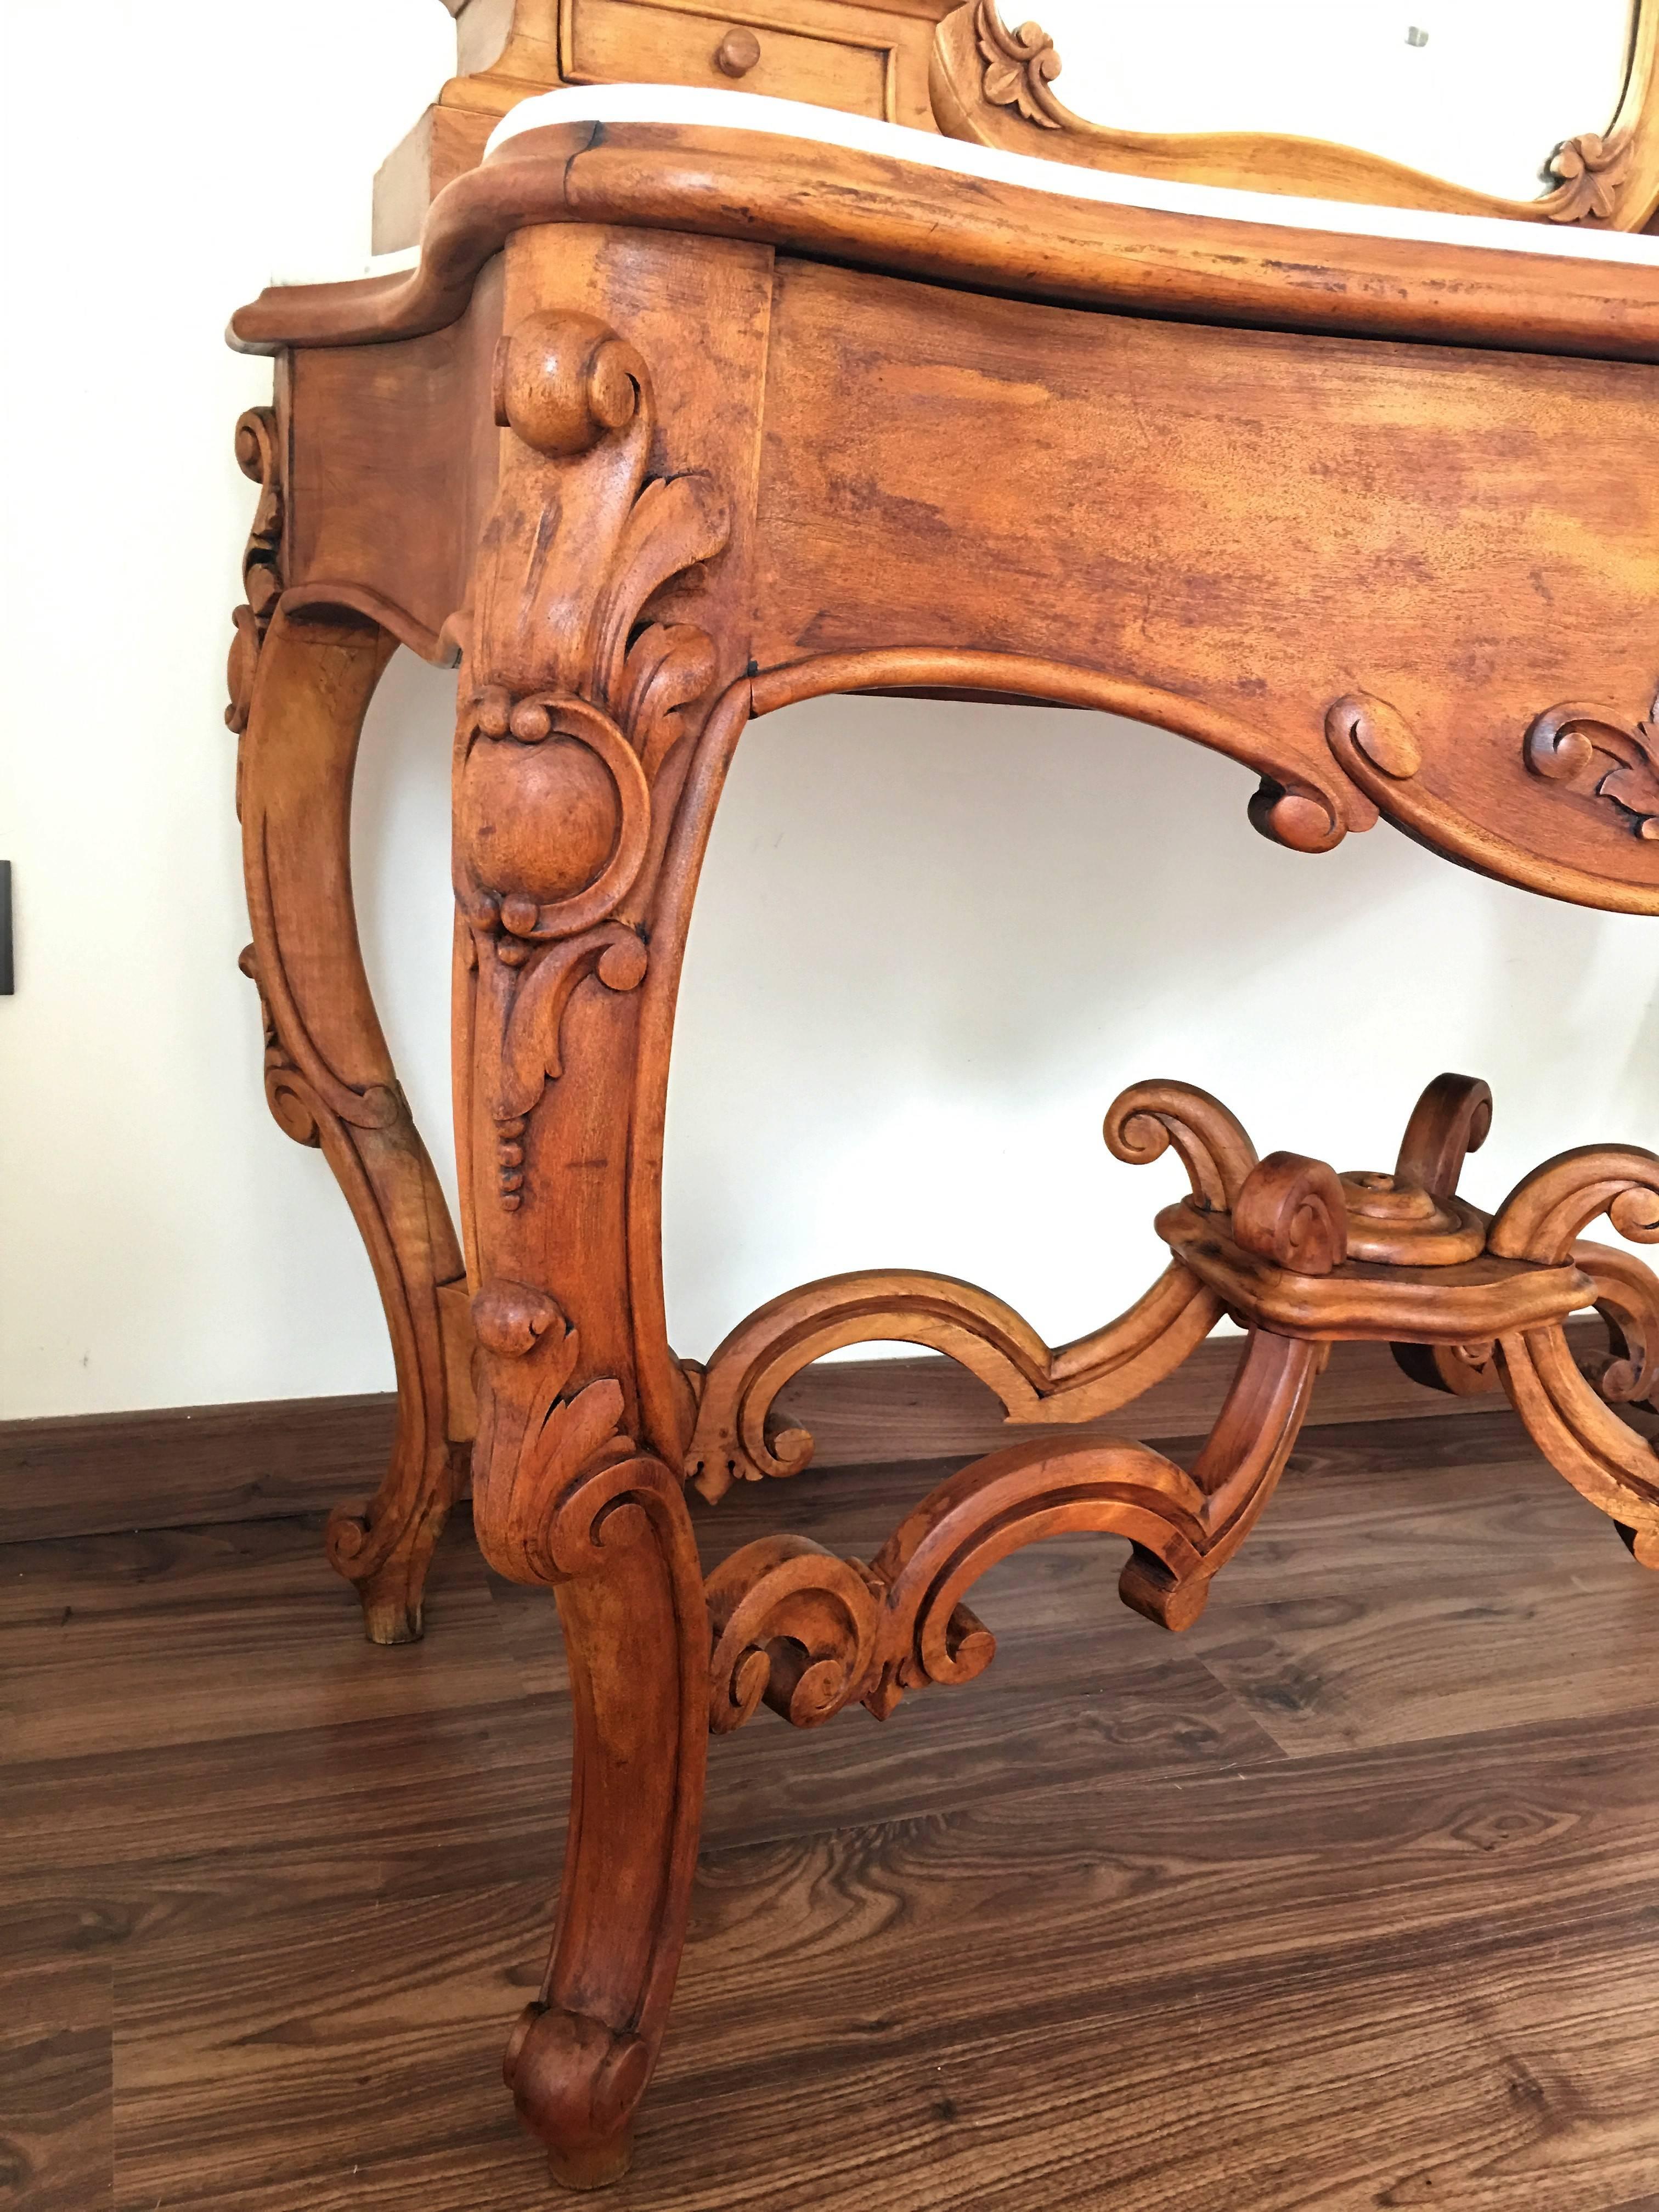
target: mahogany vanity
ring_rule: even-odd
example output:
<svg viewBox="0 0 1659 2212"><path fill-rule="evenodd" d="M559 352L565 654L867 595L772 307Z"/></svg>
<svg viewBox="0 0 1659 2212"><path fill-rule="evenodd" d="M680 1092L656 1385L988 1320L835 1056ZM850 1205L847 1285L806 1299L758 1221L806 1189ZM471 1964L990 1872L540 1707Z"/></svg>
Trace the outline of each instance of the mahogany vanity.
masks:
<svg viewBox="0 0 1659 2212"><path fill-rule="evenodd" d="M231 669L250 907L272 1111L334 1168L372 1254L396 1350L400 1419L377 1497L334 1516L327 1543L380 1644L416 1638L431 1547L470 1471L478 1541L502 1574L556 1590L571 1660L577 1763L563 1888L546 1986L511 2035L507 2079L561 2181L594 2187L620 2173L671 2002L696 1855L707 1741L767 1706L801 1726L979 1674L994 1647L967 1598L988 1565L1048 1534L1091 1529L1129 1540L1121 1595L1154 1623L1184 1627L1270 1498L1333 1340L1382 1341L1429 1388L1507 1390L1545 1456L1659 1568L1659 1458L1630 1409L1659 1403L1659 1281L1624 1247L1583 1240L1598 1215L1631 1240L1659 1240L1659 1156L1615 1142L1546 1162L1488 1218L1456 1193L1492 1108L1479 1079L1443 1075L1425 1091L1390 1175L1256 1151L1223 1104L1172 1079L1137 1084L1107 1111L1105 1141L1127 1164L1178 1155L1192 1192L1158 1216L1170 1265L1129 1313L1058 1350L989 1292L921 1272L859 1273L788 1291L738 1326L702 1370L668 1347L659 1246L664 1103L677 986L698 872L726 771L749 718L830 691L969 692L1112 710L1219 750L1255 772L1254 828L1310 858L1386 819L1448 859L1563 901L1659 913L1659 247L1631 240L1659 197L1654 9L1638 15L1626 131L1561 149L1547 195L1496 234L1358 203L1470 212L1470 196L1337 148L1109 149L1058 106L1041 35L979 6L815 0L716 20L701 8L537 1L466 114L489 120L641 30L641 76L769 75L757 88L828 100L844 72L876 120L641 89L544 97L436 200L412 271L266 294L234 319L234 343L276 355L276 403L242 418L237 451L260 491ZM454 1086L464 1216L457 1236L375 1020L352 919L348 827L354 752L375 683L398 645L460 668L455 759ZM781 1528L702 1579L685 1498L799 1470L812 1444L772 1416L782 1385L829 1349L898 1337L952 1354L1054 1438L981 1458L921 1500L871 1562L837 1559ZM1139 1443L1065 1436L1170 1372L1226 1315L1246 1328L1235 1383L1190 1469ZM1225 189L1173 205L1159 178L1324 194L1322 219ZM1608 1356L1580 1371L1562 1323L1592 1305L1608 1325Z"/></svg>

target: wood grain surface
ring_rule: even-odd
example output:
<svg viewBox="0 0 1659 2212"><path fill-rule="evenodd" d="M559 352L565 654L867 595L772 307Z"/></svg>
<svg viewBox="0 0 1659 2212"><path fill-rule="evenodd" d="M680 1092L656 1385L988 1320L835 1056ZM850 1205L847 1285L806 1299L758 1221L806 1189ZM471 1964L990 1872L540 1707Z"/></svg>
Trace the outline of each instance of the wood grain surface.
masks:
<svg viewBox="0 0 1659 2212"><path fill-rule="evenodd" d="M997 1668L971 1689L800 1735L764 1716L712 1749L708 1823L679 1999L618 2212L1334 2212L1430 2203L1468 2212L1652 2212L1659 2168L1653 2050L1659 2028L1659 1616L1651 1584L1500 1412L1454 1410L1413 1422L1306 1431L1267 1519L1178 1644L1116 1605L1112 1547L1060 1540L994 1568L975 1596L1001 1644ZM544 2161L500 2095L501 2022L536 1988L558 1863L554 1811L568 1783L569 1705L555 1610L544 1593L498 1581L453 1525L438 1551L426 1643L387 1651L357 1638L353 1596L321 1556L316 1518L296 1516L0 1549L0 1751L7 1760L0 1868L0 2202L36 2208L507 2212L549 2203ZM812 1469L789 1484L787 1524L840 1551L872 1547L943 1466ZM776 1486L743 1486L694 1519L708 1561L781 1525Z"/></svg>
<svg viewBox="0 0 1659 2212"><path fill-rule="evenodd" d="M230 343L246 351L369 343L418 335L453 323L465 310L478 273L513 233L545 223L591 223L727 237L969 289L1010 290L1027 297L1146 314L1650 362L1659 347L1659 271L1644 265L1330 233L1118 205L922 167L878 155L707 125L569 122L526 131L447 187L426 216L419 270L344 283L271 287L230 319Z"/></svg>

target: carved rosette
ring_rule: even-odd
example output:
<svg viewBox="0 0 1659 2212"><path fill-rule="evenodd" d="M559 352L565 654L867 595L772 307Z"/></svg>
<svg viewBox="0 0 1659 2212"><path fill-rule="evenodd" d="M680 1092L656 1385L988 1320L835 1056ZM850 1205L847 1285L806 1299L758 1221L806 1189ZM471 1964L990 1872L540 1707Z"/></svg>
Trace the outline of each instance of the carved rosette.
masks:
<svg viewBox="0 0 1659 2212"><path fill-rule="evenodd" d="M994 106L1013 107L1024 119L1049 130L1063 128L1063 112L1048 88L1061 71L1061 60L1051 37L1035 23L1028 21L1012 30L1005 24L994 0L979 0L974 23L977 42L984 64L982 88L985 100Z"/></svg>
<svg viewBox="0 0 1659 2212"><path fill-rule="evenodd" d="M1546 176L1558 180L1557 188L1539 202L1539 211L1555 222L1613 222L1634 151L1633 133L1624 130L1604 134L1585 133L1562 143L1546 163Z"/></svg>
<svg viewBox="0 0 1659 2212"><path fill-rule="evenodd" d="M237 422L234 442L236 459L244 474L261 488L242 561L244 601L233 613L233 638L226 672L229 700L225 716L227 726L239 736L246 726L259 652L282 590L281 546L284 513L275 410L259 406L244 412Z"/></svg>

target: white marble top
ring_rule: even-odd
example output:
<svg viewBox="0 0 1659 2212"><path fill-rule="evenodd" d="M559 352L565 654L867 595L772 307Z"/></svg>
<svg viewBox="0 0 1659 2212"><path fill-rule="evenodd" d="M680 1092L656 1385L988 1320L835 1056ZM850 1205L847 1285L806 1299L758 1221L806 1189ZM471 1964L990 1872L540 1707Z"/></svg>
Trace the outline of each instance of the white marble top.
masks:
<svg viewBox="0 0 1659 2212"><path fill-rule="evenodd" d="M793 138L878 155L922 167L1112 204L1371 237L1382 237L1659 266L1659 238L1557 224L1391 207L1149 179L1019 155L811 105L740 91L661 85L617 84L562 88L523 100L496 125L487 152L538 127L585 122L714 125ZM398 265L388 258L376 268Z"/></svg>

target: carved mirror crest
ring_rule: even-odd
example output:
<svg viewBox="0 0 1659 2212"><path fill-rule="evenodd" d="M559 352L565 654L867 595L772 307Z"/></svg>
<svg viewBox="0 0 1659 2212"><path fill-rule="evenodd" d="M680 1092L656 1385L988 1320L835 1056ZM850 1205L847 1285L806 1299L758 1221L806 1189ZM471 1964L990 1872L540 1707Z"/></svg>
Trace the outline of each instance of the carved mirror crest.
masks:
<svg viewBox="0 0 1659 2212"><path fill-rule="evenodd" d="M1009 24L994 0L969 0L939 23L932 69L933 106L948 135L1091 167L1261 191L1635 231L1653 225L1659 205L1659 0L1193 0L1149 8L1133 0L1046 0L1043 23Z"/></svg>

